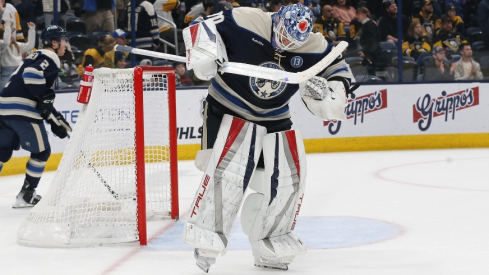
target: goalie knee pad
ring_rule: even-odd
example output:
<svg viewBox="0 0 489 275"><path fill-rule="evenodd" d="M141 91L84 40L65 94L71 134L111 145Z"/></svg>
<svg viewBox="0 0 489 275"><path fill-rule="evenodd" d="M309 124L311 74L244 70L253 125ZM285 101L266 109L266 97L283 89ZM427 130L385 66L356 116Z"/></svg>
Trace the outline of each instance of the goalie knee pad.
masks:
<svg viewBox="0 0 489 275"><path fill-rule="evenodd" d="M266 135L263 142L263 154L265 166L264 170L257 170L253 176L250 186L256 193L249 194L243 205L241 216L243 231L248 235L254 251L255 259L263 258L269 261L287 262L296 255L305 252L305 247L295 235L291 232L294 228L300 209L305 188L306 164L304 147L300 133L296 131L287 131Z"/></svg>
<svg viewBox="0 0 489 275"><path fill-rule="evenodd" d="M184 242L197 248L205 250L214 251L224 254L226 250L229 234L240 206L244 192L254 170L262 149L262 140L266 133L266 128L225 114L207 164L203 178L192 203L190 215L185 226L184 237Z"/></svg>

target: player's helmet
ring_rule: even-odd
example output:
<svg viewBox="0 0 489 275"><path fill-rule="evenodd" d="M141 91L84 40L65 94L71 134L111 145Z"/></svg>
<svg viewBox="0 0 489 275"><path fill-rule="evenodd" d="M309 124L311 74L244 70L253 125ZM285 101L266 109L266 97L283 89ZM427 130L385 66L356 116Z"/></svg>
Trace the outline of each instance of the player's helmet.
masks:
<svg viewBox="0 0 489 275"><path fill-rule="evenodd" d="M282 51L294 49L298 48L306 42L311 32L313 23L313 14L309 8L300 4L293 4L295 5L282 6L279 11L272 15L273 30L274 32L272 44L277 50Z"/></svg>
<svg viewBox="0 0 489 275"><path fill-rule="evenodd" d="M61 43L61 39L66 38L66 32L63 28L56 25L50 25L43 30L41 34L41 39L44 47L49 46L51 46L52 42L52 40L56 40Z"/></svg>

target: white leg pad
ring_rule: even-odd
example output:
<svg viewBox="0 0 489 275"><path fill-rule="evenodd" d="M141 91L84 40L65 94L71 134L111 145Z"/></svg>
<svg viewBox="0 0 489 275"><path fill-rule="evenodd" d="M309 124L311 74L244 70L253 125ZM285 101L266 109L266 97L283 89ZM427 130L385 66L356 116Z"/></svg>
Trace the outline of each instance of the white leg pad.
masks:
<svg viewBox="0 0 489 275"><path fill-rule="evenodd" d="M266 133L266 128L225 114L222 122L203 177L191 206L190 214L185 227L184 242L202 251L217 251L224 254L228 243L228 237L242 201L245 189L250 180L259 158L262 148L262 140Z"/></svg>
<svg viewBox="0 0 489 275"><path fill-rule="evenodd" d="M215 256L220 253L224 255L226 251L226 246L221 237L216 233L196 226L190 223L186 223L184 227L184 235L185 243L192 246L199 248L206 252L215 252Z"/></svg>
<svg viewBox="0 0 489 275"><path fill-rule="evenodd" d="M290 232L288 234L276 237L269 238L257 241L251 242L253 254L255 257L255 264L257 261L265 263L277 263L290 264L296 255L302 254L306 252L306 247L302 242L294 233Z"/></svg>
<svg viewBox="0 0 489 275"><path fill-rule="evenodd" d="M305 247L296 235L291 233L295 226L302 202L305 188L306 164L305 152L300 132L296 131L288 131L266 135L263 142L263 152L265 167L263 171L256 169L249 187L258 192L248 195L243 205L241 216L241 222L243 230L249 237L255 257L255 265L257 260L274 261L279 263L290 263L295 255L306 252Z"/></svg>

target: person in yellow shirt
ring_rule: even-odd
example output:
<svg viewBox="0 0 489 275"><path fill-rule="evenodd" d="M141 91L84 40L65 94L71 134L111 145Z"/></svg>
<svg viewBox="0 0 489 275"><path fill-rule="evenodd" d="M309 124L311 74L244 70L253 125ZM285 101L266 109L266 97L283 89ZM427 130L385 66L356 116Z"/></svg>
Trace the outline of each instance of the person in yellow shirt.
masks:
<svg viewBox="0 0 489 275"><path fill-rule="evenodd" d="M95 68L99 68L103 66L105 62L105 56L104 58L105 53L110 52L113 48L115 44L115 39L111 36L107 35L99 39L98 46L94 48L90 48L85 51L81 64L77 67L79 76L83 76L85 66L91 65Z"/></svg>
<svg viewBox="0 0 489 275"><path fill-rule="evenodd" d="M104 58L104 63L103 67L112 68L116 68L117 66L116 62L115 61L115 55L116 51L112 47L112 50L108 52L105 53ZM114 37L115 44L123 46L126 46L126 38L127 32L121 29L116 29L112 34L113 39ZM125 52L124 52L126 60L129 54L129 53Z"/></svg>

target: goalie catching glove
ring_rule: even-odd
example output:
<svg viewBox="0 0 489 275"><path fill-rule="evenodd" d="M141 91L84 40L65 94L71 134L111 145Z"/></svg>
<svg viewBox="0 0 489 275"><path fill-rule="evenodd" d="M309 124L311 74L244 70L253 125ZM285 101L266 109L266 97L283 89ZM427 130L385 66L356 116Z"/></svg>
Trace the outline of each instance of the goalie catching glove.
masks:
<svg viewBox="0 0 489 275"><path fill-rule="evenodd" d="M182 33L183 35L186 51L187 64L186 65L188 70L192 69L197 77L202 80L209 80L217 74L218 66L222 66L228 59L225 46L220 35L217 31L216 26L212 18L206 20L185 28Z"/></svg>
<svg viewBox="0 0 489 275"><path fill-rule="evenodd" d="M66 138L68 135L72 130L72 129L69 124L62 115L58 112L54 112L53 114L55 117L57 121L53 121L50 116L47 121L50 123L51 127L51 131L57 136L62 139Z"/></svg>
<svg viewBox="0 0 489 275"><path fill-rule="evenodd" d="M300 84L301 97L303 102L311 113L325 121L336 120L346 120L345 109L347 102L347 94L343 82L335 80L329 82L325 79L321 77L315 76L310 79L305 83Z"/></svg>

